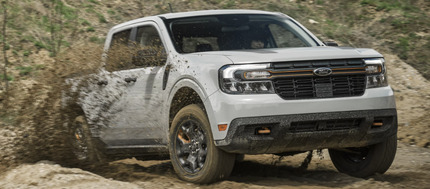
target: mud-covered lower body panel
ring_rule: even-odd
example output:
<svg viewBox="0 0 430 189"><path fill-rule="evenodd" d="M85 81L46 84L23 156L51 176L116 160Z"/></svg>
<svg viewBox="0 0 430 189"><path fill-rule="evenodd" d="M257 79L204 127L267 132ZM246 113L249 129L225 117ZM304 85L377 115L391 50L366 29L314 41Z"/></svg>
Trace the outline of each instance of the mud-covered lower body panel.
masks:
<svg viewBox="0 0 430 189"><path fill-rule="evenodd" d="M316 149L356 147L361 147L382 142L397 133L397 116L396 109L382 109L380 110L370 110L305 114L289 115L282 115L258 117L238 118L233 120L229 126L227 137L225 139L216 141L216 145L225 151L233 153L259 154L268 153L278 153L298 151L304 151Z"/></svg>

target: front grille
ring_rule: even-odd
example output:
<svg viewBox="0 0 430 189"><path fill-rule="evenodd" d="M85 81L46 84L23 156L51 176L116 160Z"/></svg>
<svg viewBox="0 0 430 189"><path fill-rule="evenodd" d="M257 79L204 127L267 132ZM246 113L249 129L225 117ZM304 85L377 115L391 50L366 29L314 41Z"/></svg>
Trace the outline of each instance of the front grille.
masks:
<svg viewBox="0 0 430 189"><path fill-rule="evenodd" d="M366 86L365 63L360 59L347 59L345 60L329 60L311 61L289 62L282 62L273 64L274 71L272 71L273 81L275 92L284 99L289 100L299 99L322 98L360 96L364 94ZM324 67L332 69L332 74L329 76L316 76L313 72L315 69Z"/></svg>
<svg viewBox="0 0 430 189"><path fill-rule="evenodd" d="M301 132L325 131L340 130L344 130L358 128L360 125L362 119L343 119L339 120L331 120L315 121L293 122L291 124L289 131L294 133Z"/></svg>
<svg viewBox="0 0 430 189"><path fill-rule="evenodd" d="M295 99L318 98L343 97L356 96L360 96L364 94L366 85L365 80L365 75L349 75L347 76L340 76L318 77L308 77L286 78L280 78L274 80L274 87L277 94L284 99Z"/></svg>

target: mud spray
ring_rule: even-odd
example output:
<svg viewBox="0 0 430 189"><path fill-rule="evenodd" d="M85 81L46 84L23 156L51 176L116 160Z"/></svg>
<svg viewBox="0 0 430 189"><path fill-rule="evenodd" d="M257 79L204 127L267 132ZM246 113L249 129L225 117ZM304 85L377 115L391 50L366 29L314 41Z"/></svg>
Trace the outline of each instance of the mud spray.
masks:
<svg viewBox="0 0 430 189"><path fill-rule="evenodd" d="M75 110L61 107L61 103L62 93L70 87L64 83L67 78L94 73L100 68L102 50L102 46L91 44L80 44L66 50L55 58L50 57L46 51L40 51L36 56L32 57L36 63L44 66L43 70L39 70L34 78L14 82L8 95L3 101L3 109L7 110L5 115L15 117L15 122L8 126L10 131L14 136L10 139L6 145L10 144L13 148L8 154L9 159L6 158L2 160L1 165L7 167L12 167L24 163L31 163L43 160L50 160L67 166L72 164L70 148L66 141L68 132L64 122L63 116L69 114L73 114Z"/></svg>

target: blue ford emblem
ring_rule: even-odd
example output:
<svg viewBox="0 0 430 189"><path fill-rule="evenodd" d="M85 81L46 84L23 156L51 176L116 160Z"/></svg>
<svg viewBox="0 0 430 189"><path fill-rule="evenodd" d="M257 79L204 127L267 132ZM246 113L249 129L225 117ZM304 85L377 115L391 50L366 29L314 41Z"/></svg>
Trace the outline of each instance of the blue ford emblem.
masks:
<svg viewBox="0 0 430 189"><path fill-rule="evenodd" d="M327 76L332 74L332 70L329 68L321 67L323 68L318 68L313 71L314 74L318 76Z"/></svg>

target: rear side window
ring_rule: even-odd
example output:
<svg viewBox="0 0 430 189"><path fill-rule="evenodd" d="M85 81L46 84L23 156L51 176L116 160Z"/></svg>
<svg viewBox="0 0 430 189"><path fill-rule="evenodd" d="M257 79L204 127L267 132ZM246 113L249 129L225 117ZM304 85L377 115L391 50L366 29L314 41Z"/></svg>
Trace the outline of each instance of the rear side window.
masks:
<svg viewBox="0 0 430 189"><path fill-rule="evenodd" d="M106 69L109 71L116 71L120 70L129 69L132 67L131 60L132 55L131 57L130 39L131 29L126 30L122 31L113 34L109 50L108 51L108 56L106 64Z"/></svg>

